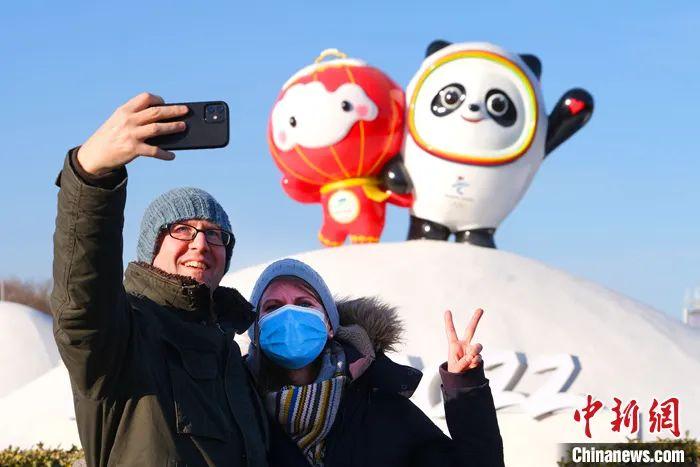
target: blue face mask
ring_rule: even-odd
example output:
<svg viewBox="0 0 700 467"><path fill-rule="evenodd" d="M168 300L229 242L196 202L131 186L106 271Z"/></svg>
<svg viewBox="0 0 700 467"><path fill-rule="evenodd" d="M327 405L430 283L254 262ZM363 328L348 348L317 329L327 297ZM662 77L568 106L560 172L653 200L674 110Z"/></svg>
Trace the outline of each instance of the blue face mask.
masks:
<svg viewBox="0 0 700 467"><path fill-rule="evenodd" d="M260 330L259 341L260 347L267 357L277 364L288 369L299 369L311 363L322 351L326 343L328 335L323 312L315 309L293 305L285 305L260 318L259 324Z"/></svg>

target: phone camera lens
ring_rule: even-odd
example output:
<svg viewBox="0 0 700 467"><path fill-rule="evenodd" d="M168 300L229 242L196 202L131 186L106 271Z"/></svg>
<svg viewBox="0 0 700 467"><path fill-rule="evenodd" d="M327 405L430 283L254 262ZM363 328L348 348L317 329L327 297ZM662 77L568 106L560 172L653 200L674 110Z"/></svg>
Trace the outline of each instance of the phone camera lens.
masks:
<svg viewBox="0 0 700 467"><path fill-rule="evenodd" d="M225 121L226 115L226 109L224 105L220 104L212 104L205 107L205 121L208 123L219 123Z"/></svg>

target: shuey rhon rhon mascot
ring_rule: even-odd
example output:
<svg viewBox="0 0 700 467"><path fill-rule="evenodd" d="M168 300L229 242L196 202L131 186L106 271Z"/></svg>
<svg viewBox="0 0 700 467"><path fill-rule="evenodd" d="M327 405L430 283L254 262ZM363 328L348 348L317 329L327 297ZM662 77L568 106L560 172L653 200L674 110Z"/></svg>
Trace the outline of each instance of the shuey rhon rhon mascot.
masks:
<svg viewBox="0 0 700 467"><path fill-rule="evenodd" d="M402 89L381 71L359 60L351 59L334 49L327 49L317 58L315 63L300 70L286 82L272 110L268 127L269 148L276 164L283 173L282 186L288 196L301 203L321 203L323 207L323 222L317 238L326 246L338 246L343 244L348 236L352 243L378 242L384 226L386 203L390 202L404 207L411 206L412 193L395 193L388 190L383 180L395 176L395 171L383 171L384 166L393 158L399 157L404 131L405 98Z"/></svg>
<svg viewBox="0 0 700 467"><path fill-rule="evenodd" d="M408 239L447 239L454 233L457 241L495 248L494 232L523 196L543 159L563 142L586 124L593 112L593 97L583 89L570 89L558 101L551 114L546 115L540 87L541 64L536 56L514 54L488 43L450 43L436 40L428 47L425 60L406 89L407 117L403 154L403 162L413 185L415 200L412 207ZM400 171L399 162L394 160L395 169Z"/></svg>

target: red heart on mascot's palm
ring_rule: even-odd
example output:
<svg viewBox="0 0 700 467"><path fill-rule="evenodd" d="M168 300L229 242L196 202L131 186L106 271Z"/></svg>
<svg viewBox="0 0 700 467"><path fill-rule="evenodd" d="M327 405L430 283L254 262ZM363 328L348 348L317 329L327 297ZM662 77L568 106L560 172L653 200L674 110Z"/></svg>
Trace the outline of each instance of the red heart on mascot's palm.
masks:
<svg viewBox="0 0 700 467"><path fill-rule="evenodd" d="M585 103L582 101L574 98L570 98L568 99L567 99L566 103L572 115L575 115L585 108Z"/></svg>

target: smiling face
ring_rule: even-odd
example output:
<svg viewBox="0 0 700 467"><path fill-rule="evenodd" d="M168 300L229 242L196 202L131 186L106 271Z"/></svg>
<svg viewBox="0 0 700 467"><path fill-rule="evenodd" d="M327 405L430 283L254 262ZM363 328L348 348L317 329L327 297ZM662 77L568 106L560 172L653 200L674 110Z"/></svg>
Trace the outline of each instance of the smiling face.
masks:
<svg viewBox="0 0 700 467"><path fill-rule="evenodd" d="M171 237L166 231L163 235L161 244L152 264L156 267L168 273L190 277L200 283L206 284L212 291L218 286L224 274L226 261L226 246L210 245L205 238L204 233L198 232L195 238L189 241L181 240ZM221 229L218 225L206 220L186 220L179 223L195 227L200 230L213 229Z"/></svg>
<svg viewBox="0 0 700 467"><path fill-rule="evenodd" d="M290 78L284 86L271 111L268 123L267 136L270 153L281 172L288 178L319 186L343 179L378 175L387 160L399 152L403 142L405 105L405 99L402 89L382 71L357 60L338 59L315 64L304 68Z"/></svg>
<svg viewBox="0 0 700 467"><path fill-rule="evenodd" d="M308 148L319 148L332 145L344 139L352 127L358 121L372 121L377 117L378 111L376 104L369 98L361 87L353 83L345 83L332 92L328 92L322 82L315 81L308 83L298 83L291 86L286 92L283 98L276 103L271 115L272 134L275 145L283 151L290 150L296 145Z"/></svg>
<svg viewBox="0 0 700 467"><path fill-rule="evenodd" d="M409 133L419 145L434 155L457 162L485 165L496 165L513 161L526 152L533 138L537 122L537 105L535 93L529 80L518 65L499 55L476 51L461 51L440 58L424 70L418 78L410 101L409 114Z"/></svg>

